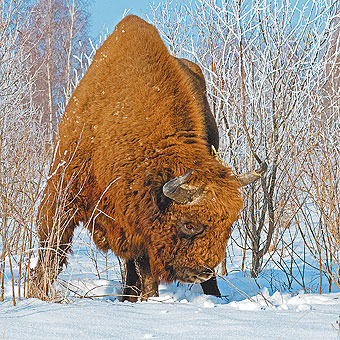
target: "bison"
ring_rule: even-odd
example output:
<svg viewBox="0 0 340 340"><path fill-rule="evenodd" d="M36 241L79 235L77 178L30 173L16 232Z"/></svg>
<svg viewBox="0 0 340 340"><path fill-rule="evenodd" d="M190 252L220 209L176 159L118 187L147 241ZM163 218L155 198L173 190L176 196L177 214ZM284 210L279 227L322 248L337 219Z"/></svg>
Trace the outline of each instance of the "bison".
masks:
<svg viewBox="0 0 340 340"><path fill-rule="evenodd" d="M117 256L125 260L126 268L126 280L123 294L125 299L131 301L157 296L159 280L167 282L178 281L189 283L201 283L205 293L220 296L213 270L225 256L225 248L231 232L232 224L238 217L242 204L239 188L260 177L263 169L240 176L234 175L230 168L223 166L211 153L211 145L218 149L218 130L206 98L205 81L201 70L195 63L171 56L155 28L138 17L129 15L116 26L114 31L98 50L90 67L74 92L67 106L60 125L47 184L38 213L39 256L30 290L30 295L46 299L52 284L66 262L75 227L81 222L88 228L97 247L104 251L112 250Z"/></svg>

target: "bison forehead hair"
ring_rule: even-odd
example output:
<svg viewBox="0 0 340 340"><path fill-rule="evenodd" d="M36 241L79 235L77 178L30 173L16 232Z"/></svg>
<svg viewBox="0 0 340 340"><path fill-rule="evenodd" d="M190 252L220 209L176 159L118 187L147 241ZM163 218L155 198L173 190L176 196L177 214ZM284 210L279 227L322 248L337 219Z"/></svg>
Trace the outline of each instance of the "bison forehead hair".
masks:
<svg viewBox="0 0 340 340"><path fill-rule="evenodd" d="M72 218L63 234L65 242L71 239L74 227L81 221L89 228L98 247L103 250L110 249L127 261L140 258L149 259L152 276L168 281L178 279L182 281L192 281L195 274L200 282L199 274L206 268L214 268L222 260L232 224L236 219L242 205L238 189L240 185L229 169L221 165L211 154L211 144L218 148L218 134L216 124L209 107L205 92L205 81L200 67L189 61L171 56L155 28L138 17L131 15L122 20L116 27L114 31L98 50L90 67L73 94L61 122L55 150L55 156L45 194L39 213L40 227L39 235L42 242L50 232L52 222L51 211L56 210L55 196L61 174L71 193L67 209L72 210ZM164 189L166 184L173 184L174 178L178 187Z"/></svg>

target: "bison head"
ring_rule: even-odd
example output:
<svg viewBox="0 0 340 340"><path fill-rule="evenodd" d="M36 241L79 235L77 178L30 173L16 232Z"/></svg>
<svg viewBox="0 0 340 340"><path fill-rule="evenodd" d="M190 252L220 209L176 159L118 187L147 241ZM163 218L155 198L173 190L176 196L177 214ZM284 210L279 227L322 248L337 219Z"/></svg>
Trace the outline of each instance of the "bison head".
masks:
<svg viewBox="0 0 340 340"><path fill-rule="evenodd" d="M221 167L217 177L213 180L209 180L209 174L202 175L199 171L189 171L166 182L162 188L163 195L167 198L169 204L159 218L154 221L150 241L150 247L148 251L154 271L166 281L178 280L185 283L200 283L206 281L213 275L215 267L221 262L225 255L225 247L230 236L232 224L236 219L243 204L238 190L240 186L246 185L259 178L266 168L264 163L260 169L243 175L234 176L229 169Z"/></svg>

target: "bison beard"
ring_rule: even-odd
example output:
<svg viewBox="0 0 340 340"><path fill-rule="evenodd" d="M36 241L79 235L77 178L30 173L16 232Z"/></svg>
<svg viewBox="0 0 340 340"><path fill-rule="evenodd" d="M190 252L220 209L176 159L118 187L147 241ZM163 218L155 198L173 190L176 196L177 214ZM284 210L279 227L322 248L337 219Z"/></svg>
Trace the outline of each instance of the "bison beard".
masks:
<svg viewBox="0 0 340 340"><path fill-rule="evenodd" d="M218 131L207 101L203 74L197 65L189 61L172 57L165 46L155 28L138 17L130 15L119 23L112 34L98 50L90 67L78 86L66 108L60 126L49 176L41 205L38 212L40 249L38 261L29 294L44 299L48 297L51 286L65 263L72 239L74 228L81 222L88 228L97 247L104 251L112 250L118 256L125 260L127 272L124 298L130 301L157 295L159 280L170 282L174 280L201 284L205 293L220 296L213 270L223 259L232 224L236 220L243 203L238 190L242 181L234 177L230 169L223 166L211 155L211 144L218 148Z"/></svg>

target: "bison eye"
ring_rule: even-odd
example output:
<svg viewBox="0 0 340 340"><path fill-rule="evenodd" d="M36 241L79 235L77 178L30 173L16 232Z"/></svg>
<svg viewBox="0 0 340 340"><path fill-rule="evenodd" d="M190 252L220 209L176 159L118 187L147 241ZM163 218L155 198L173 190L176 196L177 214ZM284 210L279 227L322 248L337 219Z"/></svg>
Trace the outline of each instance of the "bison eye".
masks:
<svg viewBox="0 0 340 340"><path fill-rule="evenodd" d="M199 223L196 223L179 221L177 224L177 228L180 233L182 236L191 237L201 233L204 229L203 225Z"/></svg>

